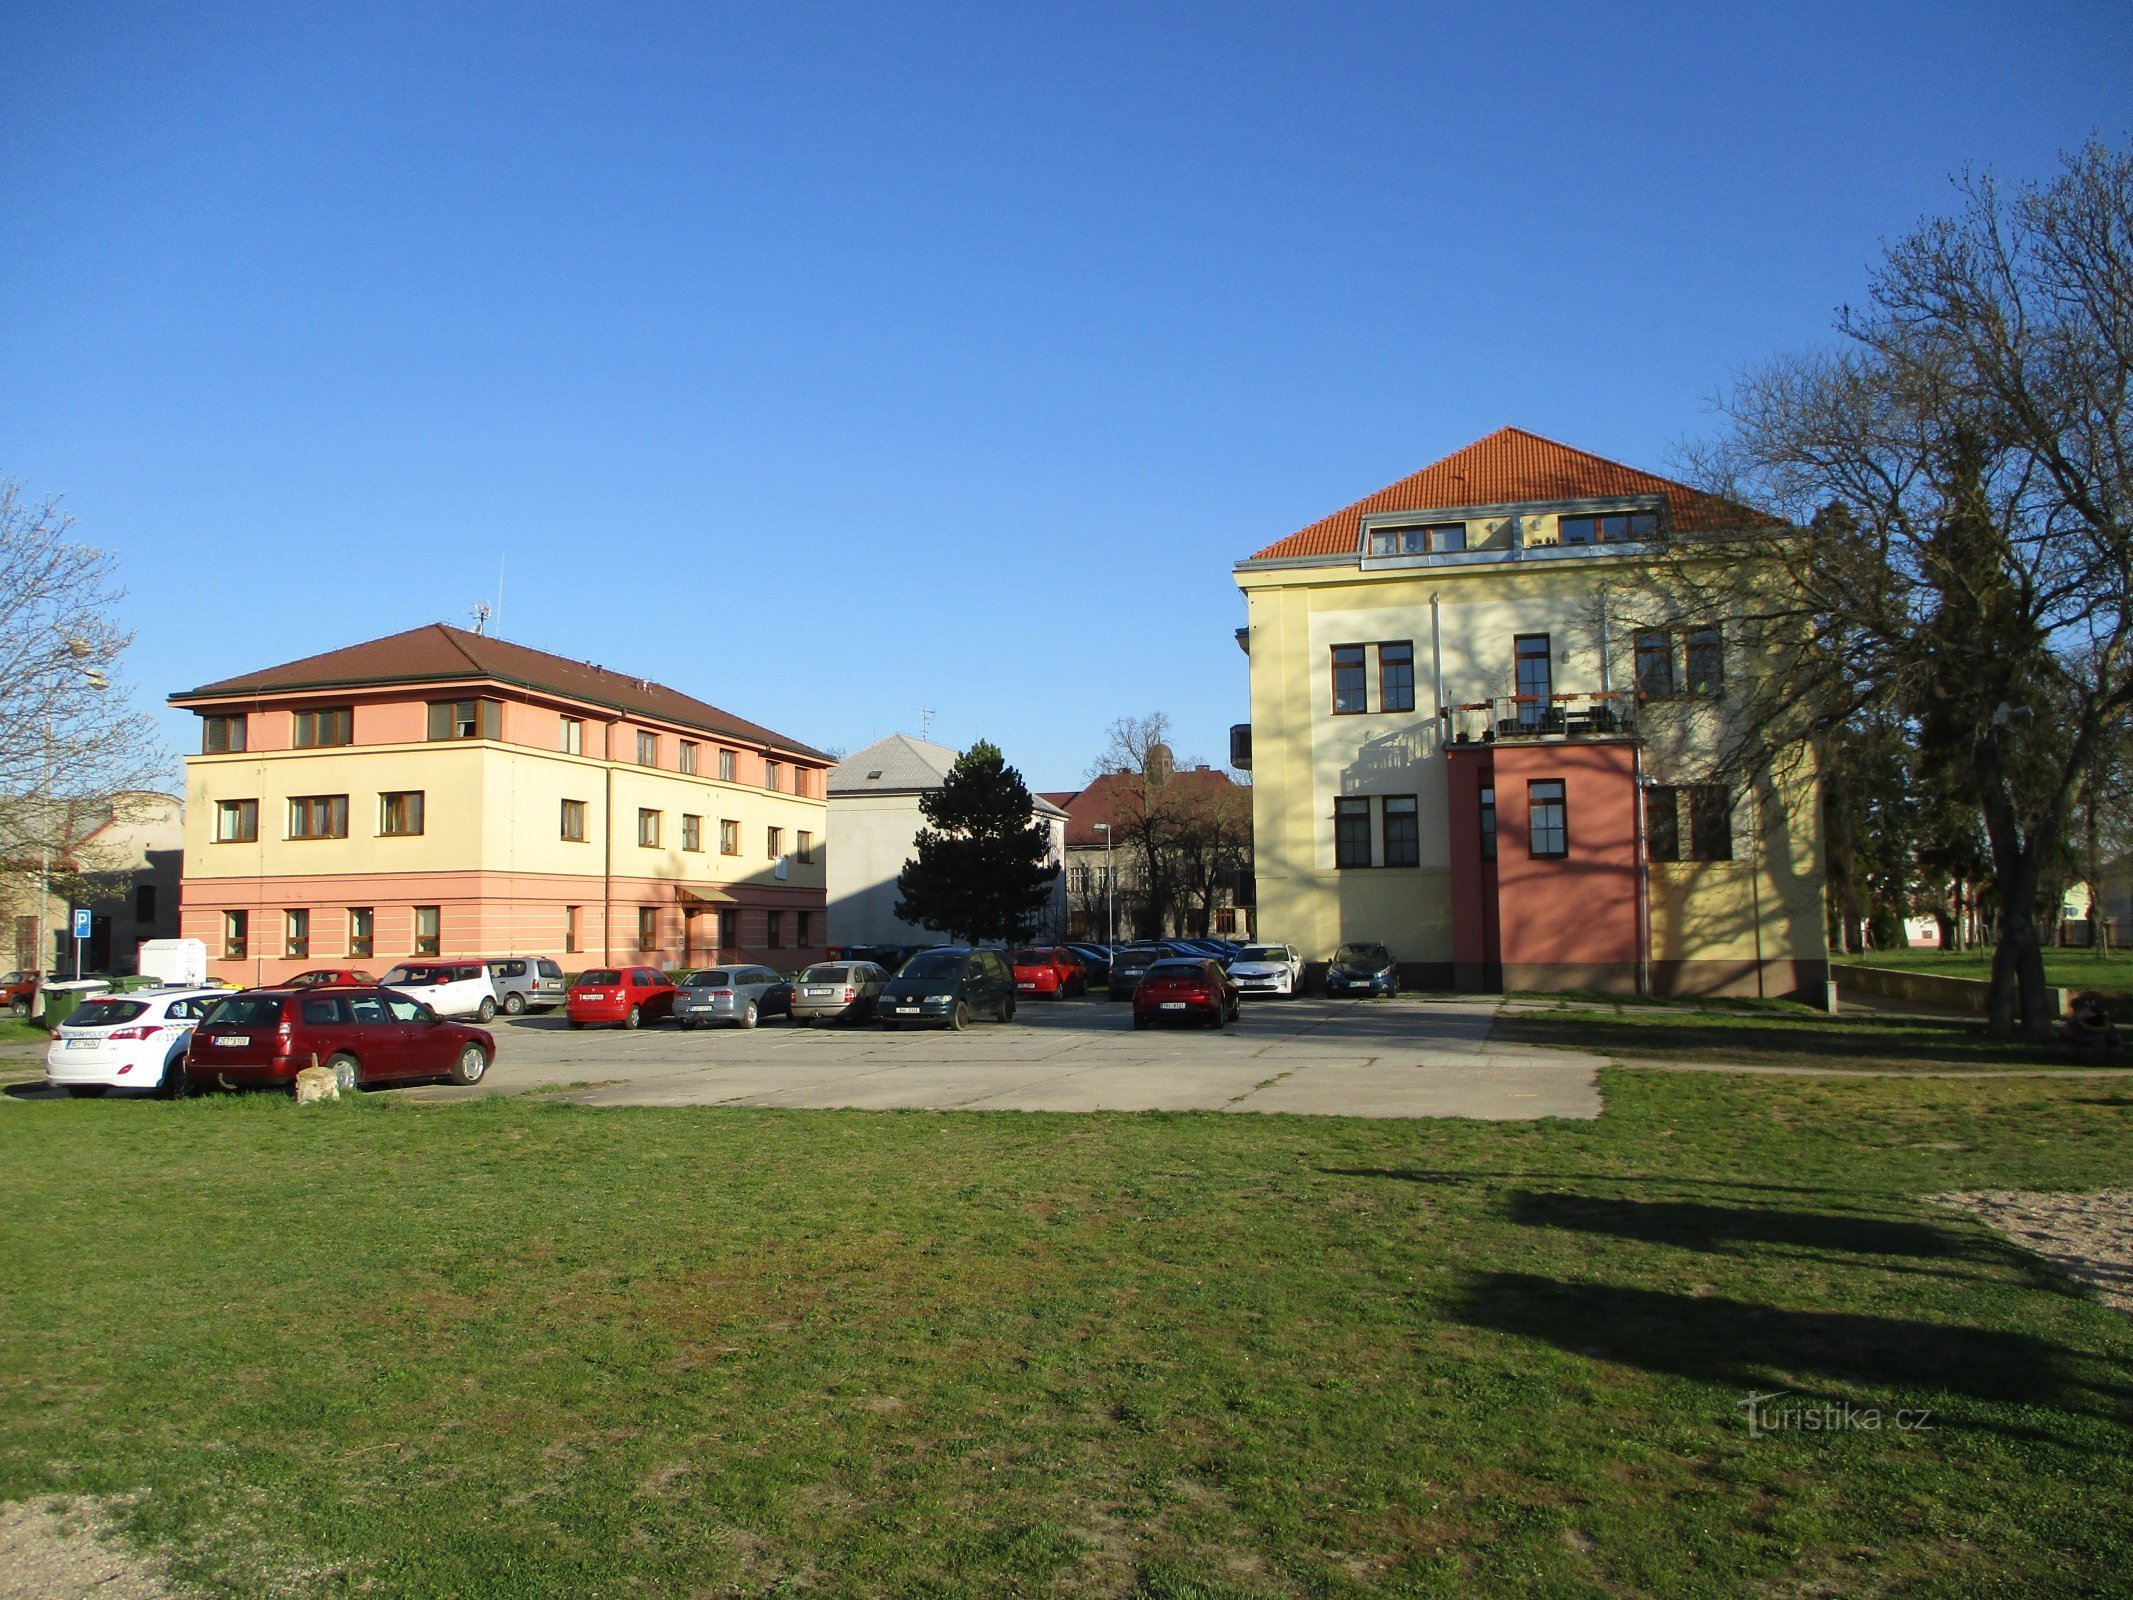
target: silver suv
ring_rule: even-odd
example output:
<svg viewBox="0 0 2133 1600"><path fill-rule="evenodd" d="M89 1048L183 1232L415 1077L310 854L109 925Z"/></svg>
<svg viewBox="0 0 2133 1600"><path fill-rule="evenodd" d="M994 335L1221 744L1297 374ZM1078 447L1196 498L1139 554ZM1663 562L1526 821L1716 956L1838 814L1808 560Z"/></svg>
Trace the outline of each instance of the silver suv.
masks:
<svg viewBox="0 0 2133 1600"><path fill-rule="evenodd" d="M563 1005L567 997L565 974L558 963L546 957L502 957L486 959L499 1007L506 1015L516 1016L531 1010L546 1010Z"/></svg>

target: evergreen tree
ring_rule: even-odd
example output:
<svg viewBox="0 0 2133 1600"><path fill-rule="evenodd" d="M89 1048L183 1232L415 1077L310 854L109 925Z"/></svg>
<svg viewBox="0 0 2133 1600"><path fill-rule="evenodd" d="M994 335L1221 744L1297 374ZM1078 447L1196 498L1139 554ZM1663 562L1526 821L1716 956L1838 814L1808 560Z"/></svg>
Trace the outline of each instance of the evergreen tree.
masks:
<svg viewBox="0 0 2133 1600"><path fill-rule="evenodd" d="M957 758L942 788L921 798L920 807L928 825L913 840L917 854L899 873L897 917L963 940L1020 940L1029 937L1050 900L1060 868L1050 861L1050 830L1033 820L1033 800L1020 773L1005 764L1000 750L982 739Z"/></svg>

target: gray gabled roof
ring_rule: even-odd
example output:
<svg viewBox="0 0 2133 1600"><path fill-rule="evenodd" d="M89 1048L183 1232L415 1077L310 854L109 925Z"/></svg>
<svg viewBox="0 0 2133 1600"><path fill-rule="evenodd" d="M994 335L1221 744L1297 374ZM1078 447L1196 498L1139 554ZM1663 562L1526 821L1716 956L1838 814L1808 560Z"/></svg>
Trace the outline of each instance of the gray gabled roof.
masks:
<svg viewBox="0 0 2133 1600"><path fill-rule="evenodd" d="M960 753L950 748L897 733L841 760L829 773L826 792L831 796L871 793L913 793L941 788ZM1033 814L1051 817L1065 817L1063 809L1033 793Z"/></svg>

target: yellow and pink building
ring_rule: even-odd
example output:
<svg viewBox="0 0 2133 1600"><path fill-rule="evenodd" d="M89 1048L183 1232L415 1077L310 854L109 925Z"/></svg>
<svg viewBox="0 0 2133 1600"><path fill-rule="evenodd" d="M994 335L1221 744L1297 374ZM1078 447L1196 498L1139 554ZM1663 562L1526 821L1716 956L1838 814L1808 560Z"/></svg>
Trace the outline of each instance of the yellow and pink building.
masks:
<svg viewBox="0 0 2133 1600"><path fill-rule="evenodd" d="M377 972L404 958L508 954L552 956L569 970L621 962L682 966L743 959L791 969L823 955L827 754L662 685L439 623L213 683L169 697L201 719L197 753L188 756L181 931L207 943L214 975L251 985L275 981L314 966L358 966Z"/></svg>

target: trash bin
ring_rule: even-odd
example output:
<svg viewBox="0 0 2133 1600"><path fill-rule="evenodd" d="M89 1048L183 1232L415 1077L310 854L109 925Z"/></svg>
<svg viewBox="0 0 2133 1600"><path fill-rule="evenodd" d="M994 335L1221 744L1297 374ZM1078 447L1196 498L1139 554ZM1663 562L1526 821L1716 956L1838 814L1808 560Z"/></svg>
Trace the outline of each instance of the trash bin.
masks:
<svg viewBox="0 0 2133 1600"><path fill-rule="evenodd" d="M110 992L111 986L109 979L81 979L49 982L43 985L38 998L38 1010L34 1020L49 1031L63 1024L83 1000L92 996Z"/></svg>

